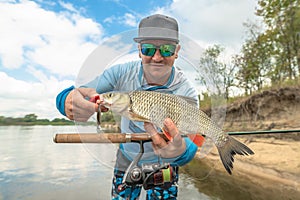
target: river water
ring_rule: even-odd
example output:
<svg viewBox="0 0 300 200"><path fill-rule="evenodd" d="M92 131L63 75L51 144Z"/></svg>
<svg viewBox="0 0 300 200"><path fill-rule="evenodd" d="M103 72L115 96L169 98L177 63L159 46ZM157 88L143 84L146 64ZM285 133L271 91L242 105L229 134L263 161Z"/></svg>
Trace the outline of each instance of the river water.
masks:
<svg viewBox="0 0 300 200"><path fill-rule="evenodd" d="M116 146L101 144L92 145L82 144L57 144L53 142L53 136L57 133L77 132L77 128L70 126L1 126L0 131L0 200L9 200L13 199L32 200L62 199L66 200L97 199L101 200L110 199L110 194L113 160ZM208 174L212 170L204 167L195 161L194 161L180 173L179 191L179 195L178 199L185 199L189 200L198 199L259 199L254 189L254 191L246 184L241 186L246 187L243 191L237 184L241 183L227 181L231 176L227 176L226 181ZM275 196L269 194L260 196L263 199L276 199ZM204 173L199 175L194 171ZM106 155L108 151L112 155Z"/></svg>

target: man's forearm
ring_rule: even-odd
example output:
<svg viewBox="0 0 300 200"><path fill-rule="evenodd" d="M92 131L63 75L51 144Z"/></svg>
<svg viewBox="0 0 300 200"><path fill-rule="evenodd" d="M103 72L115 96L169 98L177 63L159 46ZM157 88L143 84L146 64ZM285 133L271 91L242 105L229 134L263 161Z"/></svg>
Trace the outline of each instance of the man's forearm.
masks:
<svg viewBox="0 0 300 200"><path fill-rule="evenodd" d="M73 86L70 87L65 89L58 94L56 98L56 106L59 111L62 115L66 116L65 109L65 101L68 95L75 87Z"/></svg>

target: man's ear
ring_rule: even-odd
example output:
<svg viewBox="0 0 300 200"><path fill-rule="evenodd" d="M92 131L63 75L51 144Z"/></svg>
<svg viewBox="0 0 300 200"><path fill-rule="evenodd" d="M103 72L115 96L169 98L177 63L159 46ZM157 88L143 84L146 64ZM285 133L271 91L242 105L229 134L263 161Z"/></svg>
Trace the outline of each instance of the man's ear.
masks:
<svg viewBox="0 0 300 200"><path fill-rule="evenodd" d="M139 56L140 59L141 57L141 46L142 45L138 44Z"/></svg>
<svg viewBox="0 0 300 200"><path fill-rule="evenodd" d="M176 48L175 55L175 59L179 58L178 57L178 53L181 47L179 43Z"/></svg>

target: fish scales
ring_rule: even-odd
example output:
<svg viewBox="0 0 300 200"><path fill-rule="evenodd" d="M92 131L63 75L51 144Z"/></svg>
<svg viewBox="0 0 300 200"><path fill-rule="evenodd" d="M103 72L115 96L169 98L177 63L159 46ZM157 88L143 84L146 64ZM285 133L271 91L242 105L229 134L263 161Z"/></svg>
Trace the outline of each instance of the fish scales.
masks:
<svg viewBox="0 0 300 200"><path fill-rule="evenodd" d="M150 121L156 124L157 126L162 127L163 125L163 120L168 117L172 119L176 124L181 120L182 107L178 107L178 99L173 98L169 98L169 96L167 95L161 95L161 93L157 93L149 92L146 93L142 92L131 92L133 93L129 93L130 99L131 97L132 103L131 108L134 113L139 115L145 118L150 119Z"/></svg>
<svg viewBox="0 0 300 200"><path fill-rule="evenodd" d="M112 92L103 94L104 103L103 105L115 112L132 120L150 122L161 128L163 127L163 121L167 118L171 118L176 125L180 133L199 133L211 138L216 146L223 164L228 173L231 174L233 169L234 155L238 154L241 155L245 155L254 154L254 152L247 146L225 133L202 111L195 105L191 104L188 100L188 98L171 94L163 93L152 91L134 91L130 92Z"/></svg>
<svg viewBox="0 0 300 200"><path fill-rule="evenodd" d="M200 133L205 134L218 141L218 133L223 131L216 126L215 126L206 114L199 110L197 106L191 104L186 101L181 97L164 93L154 92L135 91L129 93L132 103L131 108L134 113L148 119L158 127L163 127L163 122L166 117L171 118L177 126L178 130L182 133Z"/></svg>

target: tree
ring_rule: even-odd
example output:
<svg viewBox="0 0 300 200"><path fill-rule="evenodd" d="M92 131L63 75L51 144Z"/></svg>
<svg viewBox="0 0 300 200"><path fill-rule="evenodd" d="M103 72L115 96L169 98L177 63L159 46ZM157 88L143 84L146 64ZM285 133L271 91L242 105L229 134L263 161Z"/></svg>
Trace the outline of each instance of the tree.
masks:
<svg viewBox="0 0 300 200"><path fill-rule="evenodd" d="M110 122L114 123L119 120L120 120L120 118L116 119L115 118L115 117L111 111L107 111L109 112L103 112L101 116L101 121L104 122Z"/></svg>
<svg viewBox="0 0 300 200"><path fill-rule="evenodd" d="M253 23L248 22L244 24L247 28L247 38L243 46L240 54L236 56L235 62L239 66L239 70L237 78L244 89L246 94L250 94L255 90L260 90L263 86L266 80L270 80L272 84L280 84L287 79L293 79L298 78L300 70L299 38L300 22L300 11L299 0L259 0L257 9L256 10L256 15L262 17L264 24L264 31Z"/></svg>
<svg viewBox="0 0 300 200"><path fill-rule="evenodd" d="M24 121L25 122L33 122L37 121L37 115L35 114L27 114L26 116L25 114Z"/></svg>
<svg viewBox="0 0 300 200"><path fill-rule="evenodd" d="M256 10L256 15L262 17L265 23L266 27L266 32L269 37L272 41L272 45L274 46L274 51L271 55L274 60L273 74L272 80L281 82L288 78L293 79L299 76L300 68L300 38L299 34L300 26L300 5L299 0L258 0L258 7Z"/></svg>
<svg viewBox="0 0 300 200"><path fill-rule="evenodd" d="M245 43L242 47L241 53L235 56L234 62L239 68L238 72L236 77L239 82L241 87L245 89L245 94L251 94L253 91L262 89L264 83L268 77L273 73L272 66L272 57L270 56L274 50L270 36L268 32L263 33L260 27L250 22L244 23L244 25L247 29L247 38Z"/></svg>
<svg viewBox="0 0 300 200"><path fill-rule="evenodd" d="M213 46L206 49L203 55L200 59L199 66L199 73L197 73L202 75L199 78L204 84L207 88L210 91L214 94L219 95L225 95L225 98L228 100L230 87L232 87L233 86L235 69L236 66L230 63L221 62L219 58L221 53L225 50L224 49L223 47L219 45L213 45Z"/></svg>

